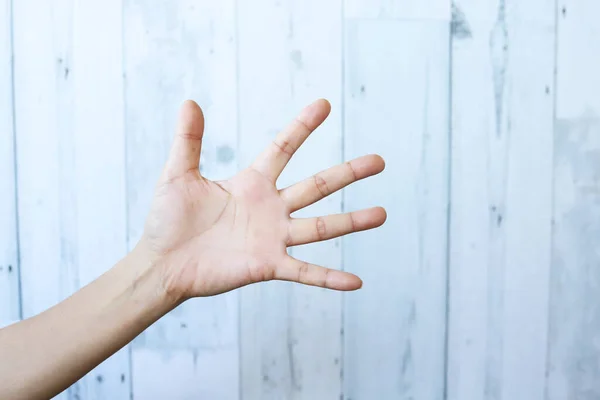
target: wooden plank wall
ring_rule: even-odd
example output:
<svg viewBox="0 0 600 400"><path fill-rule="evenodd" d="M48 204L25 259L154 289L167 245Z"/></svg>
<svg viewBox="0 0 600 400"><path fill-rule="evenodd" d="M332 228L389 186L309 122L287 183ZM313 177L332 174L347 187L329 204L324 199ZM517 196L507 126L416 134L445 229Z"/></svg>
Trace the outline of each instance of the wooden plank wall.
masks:
<svg viewBox="0 0 600 400"><path fill-rule="evenodd" d="M362 182L345 191L344 208L350 210L381 204L388 210L388 221L382 229L360 235L354 235L344 240L344 268L363 277L365 289L346 297L344 312L344 396L349 399L386 398L442 399L444 395L445 369L446 271L447 248L449 112L449 5L438 1L431 3L431 9L406 8L386 2L349 2L345 16L345 158L352 158L366 152L380 153L386 161L386 173L368 182Z"/></svg>
<svg viewBox="0 0 600 400"><path fill-rule="evenodd" d="M593 0L578 1L560 0L558 4L557 71L556 84L557 88L554 166L554 225L550 296L548 371L547 399L554 400L569 398L580 399L591 399L600 397L598 342L600 338L600 298L597 294L600 283L600 249L599 245L600 231L600 78L597 72L600 67L600 27L595 18L600 10L600 3Z"/></svg>
<svg viewBox="0 0 600 400"><path fill-rule="evenodd" d="M555 44L555 6L553 1L535 0L525 2L464 0L453 5L452 78L452 142L451 211L450 215L448 393L449 399L541 399L544 395L546 363L551 243L551 223L552 211Z"/></svg>
<svg viewBox="0 0 600 400"><path fill-rule="evenodd" d="M20 319L21 313L19 277L18 239L17 222L14 140L14 126L12 56L12 5L10 0L2 0L0 6L0 146L0 207L0 328Z"/></svg>
<svg viewBox="0 0 600 400"><path fill-rule="evenodd" d="M141 234L152 192L172 139L177 109L185 98L193 98L205 109L206 129L201 171L209 178L224 179L247 165L302 106L321 96L332 101L331 118L306 142L278 183L281 188L334 164L368 153L380 153L387 161L386 173L335 194L298 214L315 216L383 204L388 210L388 223L379 230L289 250L296 257L359 274L365 282L362 291L346 294L274 281L216 297L189 301L147 330L129 345L57 398L62 399L302 399L535 400L592 399L600 397L600 272L600 50L597 0L281 0L167 1L0 0L0 327L42 311L102 273L134 246Z"/></svg>

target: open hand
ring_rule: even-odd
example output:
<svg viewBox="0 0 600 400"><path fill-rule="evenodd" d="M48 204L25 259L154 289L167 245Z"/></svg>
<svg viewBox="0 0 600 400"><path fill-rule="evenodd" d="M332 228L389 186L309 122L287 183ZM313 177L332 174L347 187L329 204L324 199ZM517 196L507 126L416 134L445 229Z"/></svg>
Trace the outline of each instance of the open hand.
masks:
<svg viewBox="0 0 600 400"><path fill-rule="evenodd" d="M282 131L252 165L226 181L213 182L200 175L199 167L204 121L201 109L192 101L186 101L182 107L176 136L166 165L160 178L141 242L148 251L153 263L160 266L165 288L171 294L183 300L192 297L215 295L253 283L275 279L295 282L338 290L354 290L361 287L362 281L355 275L310 264L293 258L287 254L287 247L330 239L354 232L378 227L384 223L386 216L384 208L375 208L342 214L311 218L293 218L289 215L358 180L381 172L384 168L384 160L376 155L368 155L326 170L306 180L281 190L276 189L277 179L294 153L314 130L325 120L331 109L326 100L318 100L304 109L290 125Z"/></svg>

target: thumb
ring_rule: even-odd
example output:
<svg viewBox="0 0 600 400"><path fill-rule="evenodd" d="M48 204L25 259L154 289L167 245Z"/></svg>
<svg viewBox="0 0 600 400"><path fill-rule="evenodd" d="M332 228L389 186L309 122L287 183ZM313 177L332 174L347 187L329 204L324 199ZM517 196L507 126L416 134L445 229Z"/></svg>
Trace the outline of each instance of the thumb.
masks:
<svg viewBox="0 0 600 400"><path fill-rule="evenodd" d="M204 117L201 109L198 104L191 100L187 100L183 104L180 111L175 138L169 156L167 163L167 168L171 177L180 176L191 170L199 168L202 140L204 128Z"/></svg>

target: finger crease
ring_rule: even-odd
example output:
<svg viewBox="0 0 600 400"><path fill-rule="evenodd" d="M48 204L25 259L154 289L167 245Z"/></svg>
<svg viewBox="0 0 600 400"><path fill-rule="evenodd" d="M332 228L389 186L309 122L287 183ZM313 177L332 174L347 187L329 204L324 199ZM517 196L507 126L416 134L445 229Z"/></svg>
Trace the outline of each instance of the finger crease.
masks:
<svg viewBox="0 0 600 400"><path fill-rule="evenodd" d="M280 144L275 140L274 139L273 143L279 150L281 152L291 157L296 150L296 149L293 148L289 142L289 141L284 140L283 139L281 144Z"/></svg>
<svg viewBox="0 0 600 400"><path fill-rule="evenodd" d="M274 268L268 265L265 265L262 273L263 281L267 282L273 280L275 276L275 273Z"/></svg>
<svg viewBox="0 0 600 400"><path fill-rule="evenodd" d="M354 218L353 213L349 213L349 216L351 224L352 232L356 232L357 230L357 228L356 223Z"/></svg>
<svg viewBox="0 0 600 400"><path fill-rule="evenodd" d="M319 240L321 240L325 239L326 235L326 225L324 219L321 217L317 217L316 220L316 226L317 236Z"/></svg>
<svg viewBox="0 0 600 400"><path fill-rule="evenodd" d="M314 175L313 177L313 181L318 191L322 197L324 197L328 196L329 192L328 186L326 182L322 177L318 175Z"/></svg>
<svg viewBox="0 0 600 400"><path fill-rule="evenodd" d="M291 224L288 224L286 240L285 241L286 247L289 247L292 243L292 237L291 228Z"/></svg>
<svg viewBox="0 0 600 400"><path fill-rule="evenodd" d="M178 135L183 139L194 141L201 141L202 139L202 135L197 135L190 133L182 133Z"/></svg>
<svg viewBox="0 0 600 400"><path fill-rule="evenodd" d="M326 269L325 271L325 275L322 283L322 287L327 288L328 288L327 281L328 283L328 277L331 270L330 269Z"/></svg>
<svg viewBox="0 0 600 400"><path fill-rule="evenodd" d="M294 120L310 133L312 132L312 128L311 130L309 127L305 122L298 118L297 118Z"/></svg>
<svg viewBox="0 0 600 400"><path fill-rule="evenodd" d="M306 262L302 262L302 263L299 267L298 272L298 276L297 281L300 282L307 282L307 278L309 266L310 265Z"/></svg>
<svg viewBox="0 0 600 400"><path fill-rule="evenodd" d="M346 164L348 167L352 175L354 180L358 180L358 176L351 163L352 162L346 162Z"/></svg>
<svg viewBox="0 0 600 400"><path fill-rule="evenodd" d="M202 181L204 178L198 172L198 166L192 166L184 171L183 173L178 173L172 174L172 171L167 167L165 178L163 184L172 184L177 181L184 179L190 175L194 175L194 178L199 177Z"/></svg>

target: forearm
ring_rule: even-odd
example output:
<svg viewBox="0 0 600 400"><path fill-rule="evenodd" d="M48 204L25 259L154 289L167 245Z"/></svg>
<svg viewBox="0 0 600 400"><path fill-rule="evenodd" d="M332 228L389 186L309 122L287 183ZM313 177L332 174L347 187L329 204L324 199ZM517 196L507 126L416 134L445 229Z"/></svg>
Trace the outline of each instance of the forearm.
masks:
<svg viewBox="0 0 600 400"><path fill-rule="evenodd" d="M177 300L169 298L163 289L161 271L145 255L144 251L138 247L105 274L64 301L37 316L0 330L0 399L46 399L61 392L104 360L124 346L150 325L177 305Z"/></svg>

